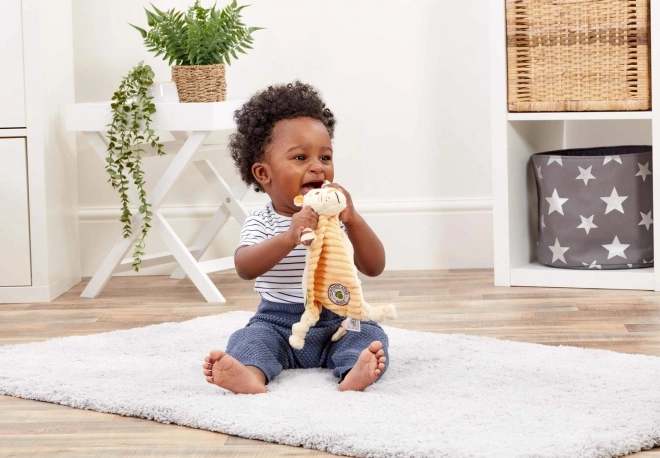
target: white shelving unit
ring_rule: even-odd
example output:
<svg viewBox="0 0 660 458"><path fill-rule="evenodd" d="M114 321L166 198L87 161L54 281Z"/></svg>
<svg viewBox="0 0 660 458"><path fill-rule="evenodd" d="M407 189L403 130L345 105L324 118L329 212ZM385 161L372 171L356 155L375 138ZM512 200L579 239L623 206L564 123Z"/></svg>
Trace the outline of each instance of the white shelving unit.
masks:
<svg viewBox="0 0 660 458"><path fill-rule="evenodd" d="M491 131L493 175L493 210L495 286L523 286L660 290L660 269L649 268L641 269L600 271L564 269L545 266L536 261L537 218L537 201L535 181L529 161L532 154L544 151L574 147L603 146L610 144L649 144L652 138L660 138L660 110L639 112L583 112L509 113L507 107L507 64L505 0L490 0L491 112ZM656 36L660 41L660 5L651 5L651 41ZM585 144L585 138L574 139L575 133L581 130L602 131L603 136L592 136L594 144ZM651 68L660 68L660 46L651 46ZM654 203L653 214L657 216L660 203L660 183L654 179ZM660 259L660 229L654 223L655 259ZM660 91L652 91L652 107L660 107ZM660 88L660 72L652 72L652 87ZM660 163L660 148L654 148L653 157L654 164ZM617 134L622 141L617 142Z"/></svg>
<svg viewBox="0 0 660 458"><path fill-rule="evenodd" d="M638 112L550 112L528 113L507 113L507 121L561 121L594 120L648 120L652 119L652 112L648 111L642 111Z"/></svg>
<svg viewBox="0 0 660 458"><path fill-rule="evenodd" d="M48 302L53 300L81 281L80 258L78 236L78 206L75 134L65 131L62 125L64 105L74 101L72 14L71 0L0 0L0 55L2 59L0 70L0 303Z"/></svg>

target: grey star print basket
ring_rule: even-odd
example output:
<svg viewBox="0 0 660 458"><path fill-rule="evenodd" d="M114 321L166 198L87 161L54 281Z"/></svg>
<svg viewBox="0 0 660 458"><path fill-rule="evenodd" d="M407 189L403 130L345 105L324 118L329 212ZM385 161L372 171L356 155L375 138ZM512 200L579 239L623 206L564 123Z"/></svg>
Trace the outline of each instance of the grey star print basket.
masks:
<svg viewBox="0 0 660 458"><path fill-rule="evenodd" d="M652 146L619 146L611 147L563 150L539 153L532 156L532 163L536 177L538 200L538 239L537 254L539 262L554 267L580 269L622 269L648 267L653 266L652 171Z"/></svg>

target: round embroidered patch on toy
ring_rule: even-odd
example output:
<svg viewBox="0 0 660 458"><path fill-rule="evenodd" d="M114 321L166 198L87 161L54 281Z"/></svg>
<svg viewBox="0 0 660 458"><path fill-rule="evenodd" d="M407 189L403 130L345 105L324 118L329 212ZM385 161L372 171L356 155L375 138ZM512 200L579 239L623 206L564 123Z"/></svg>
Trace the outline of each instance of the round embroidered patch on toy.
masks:
<svg viewBox="0 0 660 458"><path fill-rule="evenodd" d="M350 294L348 290L345 286L338 284L333 284L329 286L328 295L329 298L334 304L342 306L347 304L350 299Z"/></svg>

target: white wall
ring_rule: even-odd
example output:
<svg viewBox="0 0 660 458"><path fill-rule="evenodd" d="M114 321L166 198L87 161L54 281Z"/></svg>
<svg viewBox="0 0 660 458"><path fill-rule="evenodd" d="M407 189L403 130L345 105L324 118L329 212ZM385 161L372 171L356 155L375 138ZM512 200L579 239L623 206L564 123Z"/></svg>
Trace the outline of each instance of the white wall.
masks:
<svg viewBox="0 0 660 458"><path fill-rule="evenodd" d="M244 99L267 85L301 79L318 87L338 119L335 142L336 180L350 190L357 205L385 242L389 269L492 267L491 178L490 180L487 5L485 0L454 2L443 0L389 1L305 0L255 0L243 12L246 25L268 28L255 33L255 49L228 67L228 99ZM74 0L75 81L77 102L108 101L123 75L142 59L154 68L157 81L170 81L169 66L146 51L139 34L126 23L146 26L143 3L132 0ZM91 275L118 233L118 197L107 182L104 167L82 138L78 138L79 180L83 275ZM169 212L178 218L174 225L184 239L191 240L218 201L191 167L164 202ZM234 221L216 238L210 255L231 254L239 231ZM148 191L167 164L167 157L145 161ZM193 0L155 0L156 7L185 9ZM147 242L147 252L159 251L162 247L154 234ZM249 195L245 200L254 207L265 201L263 195ZM218 166L232 173L231 159L218 157ZM159 273L171 270L155 268L144 273Z"/></svg>

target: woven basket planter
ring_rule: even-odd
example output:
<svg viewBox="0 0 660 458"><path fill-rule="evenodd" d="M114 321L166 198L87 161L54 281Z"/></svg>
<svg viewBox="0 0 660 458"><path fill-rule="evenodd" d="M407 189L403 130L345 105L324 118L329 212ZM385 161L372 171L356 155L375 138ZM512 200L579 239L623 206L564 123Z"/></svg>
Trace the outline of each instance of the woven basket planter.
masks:
<svg viewBox="0 0 660 458"><path fill-rule="evenodd" d="M508 76L508 109L513 112L550 111L606 111L649 110L651 106L650 95L649 0L506 0Z"/></svg>
<svg viewBox="0 0 660 458"><path fill-rule="evenodd" d="M200 102L218 102L226 100L226 89L225 68L224 64L217 64L213 65L183 66L172 66L172 79L176 85L179 97L179 101L183 103Z"/></svg>
<svg viewBox="0 0 660 458"><path fill-rule="evenodd" d="M624 269L653 266L653 223L652 219L653 197L652 146L621 146L615 147L563 150L534 154L532 158L538 193L538 237L537 256L540 263L555 267L582 269Z"/></svg>

